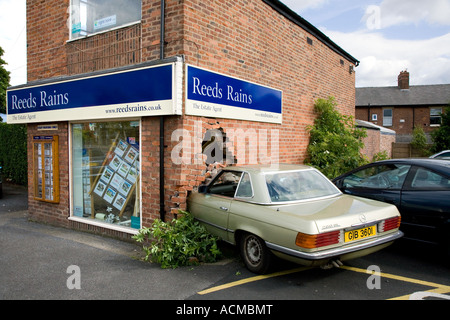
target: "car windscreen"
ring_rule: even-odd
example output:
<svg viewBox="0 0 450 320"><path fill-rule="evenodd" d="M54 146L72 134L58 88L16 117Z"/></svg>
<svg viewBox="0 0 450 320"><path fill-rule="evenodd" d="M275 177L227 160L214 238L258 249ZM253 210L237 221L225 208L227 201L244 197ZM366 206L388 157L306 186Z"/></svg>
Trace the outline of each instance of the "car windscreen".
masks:
<svg viewBox="0 0 450 320"><path fill-rule="evenodd" d="M331 196L340 194L340 191L325 177L315 170L304 170L300 171L280 172L266 175L266 183L270 197L272 202L298 201Z"/></svg>

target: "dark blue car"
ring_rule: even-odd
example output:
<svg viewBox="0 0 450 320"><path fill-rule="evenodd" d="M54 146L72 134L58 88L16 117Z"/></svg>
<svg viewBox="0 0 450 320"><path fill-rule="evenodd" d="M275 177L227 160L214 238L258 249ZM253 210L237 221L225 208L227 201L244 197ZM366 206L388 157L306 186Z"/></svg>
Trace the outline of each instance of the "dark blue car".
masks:
<svg viewBox="0 0 450 320"><path fill-rule="evenodd" d="M401 230L405 233L405 238L436 244L444 245L447 252L450 256L450 161L433 159L396 159L376 162L356 169L338 177L333 180L337 187L344 193L382 201L396 205L402 216Z"/></svg>

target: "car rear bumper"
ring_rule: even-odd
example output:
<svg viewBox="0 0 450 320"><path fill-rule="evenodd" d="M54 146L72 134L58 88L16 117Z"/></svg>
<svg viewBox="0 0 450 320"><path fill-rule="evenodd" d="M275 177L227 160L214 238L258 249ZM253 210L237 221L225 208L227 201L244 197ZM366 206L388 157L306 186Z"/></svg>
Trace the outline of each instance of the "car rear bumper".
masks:
<svg viewBox="0 0 450 320"><path fill-rule="evenodd" d="M369 249L375 247L390 243L402 237L404 232L398 231L396 232L376 239L369 242L366 241L346 247L342 247L325 250L321 251L313 252L304 252L295 250L277 245L272 243L266 242L267 247L271 250L283 254L299 259L316 261L317 260L322 260L339 257L355 252Z"/></svg>

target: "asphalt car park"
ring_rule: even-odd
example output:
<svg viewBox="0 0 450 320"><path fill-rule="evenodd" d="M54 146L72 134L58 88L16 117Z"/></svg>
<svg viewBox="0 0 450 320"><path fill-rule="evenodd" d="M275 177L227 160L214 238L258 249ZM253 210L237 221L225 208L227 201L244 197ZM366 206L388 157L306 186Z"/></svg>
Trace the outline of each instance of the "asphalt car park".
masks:
<svg viewBox="0 0 450 320"><path fill-rule="evenodd" d="M241 267L236 274L231 274L212 287L199 292L190 299L222 299L227 300L231 299L284 300L399 300L422 299L450 299L450 269L445 260L435 259L433 248L418 253L409 241L401 240L389 248L365 257L349 261L343 267L328 269L301 267L280 262L277 270L270 274L262 276L253 275Z"/></svg>
<svg viewBox="0 0 450 320"><path fill-rule="evenodd" d="M162 269L157 265L138 260L139 248L134 244L81 232L30 222L26 218L26 189L12 189L7 184L4 198L0 200L0 275L0 300L155 300L146 306L165 306L168 312L176 316L178 311L189 310L183 307L193 304L206 307L219 303L218 311L233 313L244 310L244 306L258 304L261 312L263 306L272 305L270 312L277 315L285 306L279 302L290 301L287 305L289 309L298 305L296 301L309 300L377 300L418 298L443 300L450 297L450 269L448 264L438 256L433 246L421 245L401 239L392 246L373 254L346 262L341 268L324 269L304 267L279 260L271 272L265 275L256 275L247 269L234 247L221 243L224 258L217 263L174 269ZM67 270L74 265L80 268L80 289L70 288L70 279L74 275ZM379 278L372 270L380 269ZM171 302L164 305L162 300Z"/></svg>

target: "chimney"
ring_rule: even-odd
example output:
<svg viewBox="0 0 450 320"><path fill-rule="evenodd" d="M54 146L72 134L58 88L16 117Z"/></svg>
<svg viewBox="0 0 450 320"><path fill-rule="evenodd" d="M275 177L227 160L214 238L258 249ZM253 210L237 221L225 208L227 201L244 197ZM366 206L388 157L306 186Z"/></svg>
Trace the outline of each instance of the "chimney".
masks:
<svg viewBox="0 0 450 320"><path fill-rule="evenodd" d="M401 71L398 77L398 86L400 90L408 90L410 89L410 85L409 83L410 79L410 75L409 72L405 71Z"/></svg>

